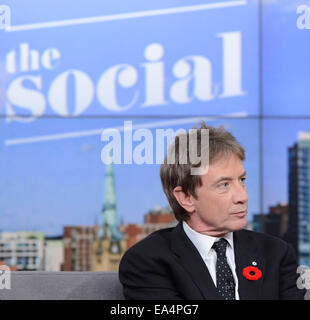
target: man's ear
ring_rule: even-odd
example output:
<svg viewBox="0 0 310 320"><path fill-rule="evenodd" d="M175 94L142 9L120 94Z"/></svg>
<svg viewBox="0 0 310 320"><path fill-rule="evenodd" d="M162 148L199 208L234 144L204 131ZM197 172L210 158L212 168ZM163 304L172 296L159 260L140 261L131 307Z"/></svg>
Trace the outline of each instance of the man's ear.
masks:
<svg viewBox="0 0 310 320"><path fill-rule="evenodd" d="M174 188L173 193L175 197L178 202L187 212L192 213L195 211L195 207L193 202L192 200L192 196L184 193L181 186L178 186Z"/></svg>

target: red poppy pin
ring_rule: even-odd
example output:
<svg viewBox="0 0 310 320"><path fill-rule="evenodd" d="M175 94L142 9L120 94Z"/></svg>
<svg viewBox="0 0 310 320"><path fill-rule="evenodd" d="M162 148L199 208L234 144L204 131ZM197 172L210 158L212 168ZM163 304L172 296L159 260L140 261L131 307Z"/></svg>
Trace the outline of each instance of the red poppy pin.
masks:
<svg viewBox="0 0 310 320"><path fill-rule="evenodd" d="M255 281L261 278L262 276L262 272L257 267L249 266L243 269L243 275L246 279L251 280L255 280Z"/></svg>

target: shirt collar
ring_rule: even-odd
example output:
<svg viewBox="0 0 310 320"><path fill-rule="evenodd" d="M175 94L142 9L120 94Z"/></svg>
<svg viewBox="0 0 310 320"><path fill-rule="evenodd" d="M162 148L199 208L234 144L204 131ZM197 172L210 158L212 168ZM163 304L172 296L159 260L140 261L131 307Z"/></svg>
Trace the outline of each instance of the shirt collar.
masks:
<svg viewBox="0 0 310 320"><path fill-rule="evenodd" d="M194 230L184 221L183 222L183 228L186 234L195 246L199 252L201 256L205 258L209 253L214 243L222 238L225 238L232 249L234 249L233 242L233 233L231 232L228 233L224 236L219 238L206 235L205 235Z"/></svg>

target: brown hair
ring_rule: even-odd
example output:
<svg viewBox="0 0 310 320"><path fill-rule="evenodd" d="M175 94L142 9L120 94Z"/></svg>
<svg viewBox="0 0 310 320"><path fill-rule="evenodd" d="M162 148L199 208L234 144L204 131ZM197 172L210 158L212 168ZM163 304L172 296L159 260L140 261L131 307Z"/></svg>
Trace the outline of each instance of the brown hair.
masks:
<svg viewBox="0 0 310 320"><path fill-rule="evenodd" d="M201 145L201 129L207 129L209 133L209 158L207 163L202 159L200 163L193 164L189 155L189 147L185 148L187 160L184 165L184 161L179 161L181 153L179 149L179 144L181 140L186 141L188 147L189 139L189 131L175 136L174 140L170 146L169 151L172 147L175 151L175 160L171 165L171 161L167 161L167 154L163 163L160 168L160 175L162 186L171 207L174 213L175 217L178 221L187 220L189 216L188 212L179 204L173 193L174 187L181 186L184 194L190 194L197 199L196 190L197 187L202 185L201 175L195 175L191 174L191 168L199 166L201 162L210 164L224 155L235 154L243 161L245 160L245 151L232 134L225 130L223 126L216 128L208 125L202 120L200 128L196 128L197 132L197 155L199 156L203 154L199 149Z"/></svg>

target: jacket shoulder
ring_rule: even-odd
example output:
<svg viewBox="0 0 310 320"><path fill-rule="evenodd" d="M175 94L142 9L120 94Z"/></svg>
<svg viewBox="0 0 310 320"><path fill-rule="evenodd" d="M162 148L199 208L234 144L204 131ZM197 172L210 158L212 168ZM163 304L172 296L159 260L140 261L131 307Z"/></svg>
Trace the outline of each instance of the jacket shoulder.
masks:
<svg viewBox="0 0 310 320"><path fill-rule="evenodd" d="M158 230L153 232L126 250L125 254L132 253L139 253L150 254L154 253L159 252L159 249L162 250L165 248L169 248L170 246L171 233L174 229L174 227L170 228L167 228Z"/></svg>
<svg viewBox="0 0 310 320"><path fill-rule="evenodd" d="M254 244L258 247L262 249L263 251L267 250L268 251L275 251L279 253L281 252L285 253L291 245L282 239L278 237L263 233L245 229L238 231L236 233L237 236L242 238L244 242L245 241L249 241L249 242Z"/></svg>
<svg viewBox="0 0 310 320"><path fill-rule="evenodd" d="M242 230L236 232L246 236L251 237L254 239L260 240L261 241L274 242L280 245L285 245L288 243L281 239L281 238L264 233L246 229L242 229Z"/></svg>

